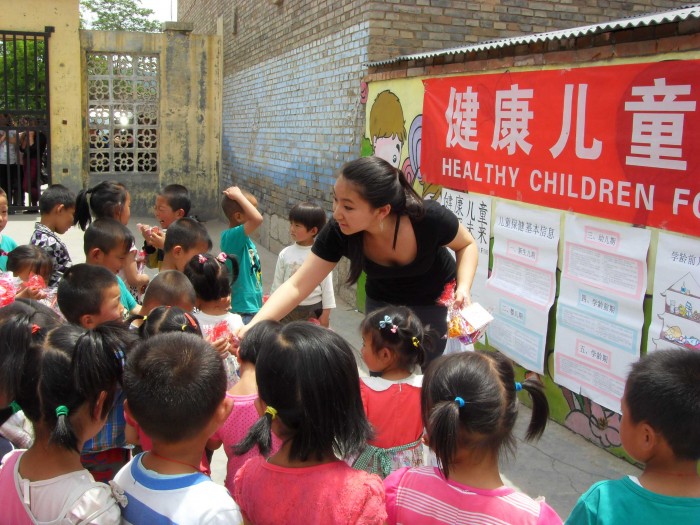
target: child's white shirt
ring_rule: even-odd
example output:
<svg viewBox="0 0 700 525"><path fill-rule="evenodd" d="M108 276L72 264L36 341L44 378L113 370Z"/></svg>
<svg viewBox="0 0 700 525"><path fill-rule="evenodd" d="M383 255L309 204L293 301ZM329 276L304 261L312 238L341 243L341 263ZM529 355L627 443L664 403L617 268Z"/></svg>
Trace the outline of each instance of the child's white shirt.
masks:
<svg viewBox="0 0 700 525"><path fill-rule="evenodd" d="M270 291L271 294L284 282L288 280L302 265L311 252L311 245L307 246L302 246L295 243L281 250L277 261L274 278ZM300 302L300 306L306 306L315 304L321 301L323 309L330 309L336 307L331 271L312 292L305 299Z"/></svg>

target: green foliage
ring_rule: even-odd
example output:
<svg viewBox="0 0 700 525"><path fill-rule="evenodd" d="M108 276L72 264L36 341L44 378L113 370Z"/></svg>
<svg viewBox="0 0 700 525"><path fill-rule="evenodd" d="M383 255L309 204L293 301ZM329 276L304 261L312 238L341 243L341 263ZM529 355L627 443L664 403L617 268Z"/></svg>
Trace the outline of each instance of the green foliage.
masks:
<svg viewBox="0 0 700 525"><path fill-rule="evenodd" d="M45 109L46 99L45 41L40 38L29 38L25 39L21 37L13 38L9 36L5 41L0 40L0 89L7 97L0 96L0 109L15 110L38 110Z"/></svg>
<svg viewBox="0 0 700 525"><path fill-rule="evenodd" d="M153 10L141 7L141 0L80 0L81 9L87 17L81 16L81 25L94 30L121 31L160 32L160 23L149 18L153 14Z"/></svg>

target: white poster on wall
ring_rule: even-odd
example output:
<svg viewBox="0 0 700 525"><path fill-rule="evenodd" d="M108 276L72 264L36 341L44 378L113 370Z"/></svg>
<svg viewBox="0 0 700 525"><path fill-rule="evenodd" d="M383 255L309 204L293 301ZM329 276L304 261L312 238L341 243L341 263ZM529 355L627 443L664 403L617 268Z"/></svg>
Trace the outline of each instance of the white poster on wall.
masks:
<svg viewBox="0 0 700 525"><path fill-rule="evenodd" d="M487 335L489 344L528 369L540 373L544 372L545 348L549 311L556 295L556 272L560 231L560 216L558 212L530 209L507 203L498 202L494 221L493 271L486 285L487 293L484 304L492 313L494 320L488 328Z"/></svg>
<svg viewBox="0 0 700 525"><path fill-rule="evenodd" d="M467 228L474 238L479 251L478 265L471 289L472 302L483 303L485 295L485 288L488 277L489 249L491 230L491 197L475 194L471 194L443 188L441 198L442 205L453 212L460 220L463 225Z"/></svg>
<svg viewBox="0 0 700 525"><path fill-rule="evenodd" d="M652 307L652 316L648 338L647 351L675 348L687 348L700 351L700 239L687 237L660 232L658 241L654 282L654 291Z"/></svg>
<svg viewBox="0 0 700 525"><path fill-rule="evenodd" d="M613 224L571 215L566 215L564 255L557 312L554 377L555 382L587 397L605 407L619 412L626 378L631 364L639 359L644 318L643 301L647 284L647 268L646 259L650 241L650 230Z"/></svg>

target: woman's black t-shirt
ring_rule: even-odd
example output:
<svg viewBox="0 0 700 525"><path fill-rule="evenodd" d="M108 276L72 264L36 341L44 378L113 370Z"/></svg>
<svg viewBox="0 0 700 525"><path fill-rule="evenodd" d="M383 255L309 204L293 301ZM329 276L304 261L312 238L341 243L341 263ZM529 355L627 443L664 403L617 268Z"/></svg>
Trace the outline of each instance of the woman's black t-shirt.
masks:
<svg viewBox="0 0 700 525"><path fill-rule="evenodd" d="M455 261L445 246L455 238L460 223L453 213L434 201L425 200L425 216L419 221L412 220L417 246L416 258L405 266L386 266L378 264L365 257L363 267L367 276L366 293L369 298L397 305L433 305L442 293L445 284L455 279L456 273ZM312 247L312 253L329 262L338 262L341 257L348 255L348 236L342 233L337 223L332 219L318 235Z"/></svg>

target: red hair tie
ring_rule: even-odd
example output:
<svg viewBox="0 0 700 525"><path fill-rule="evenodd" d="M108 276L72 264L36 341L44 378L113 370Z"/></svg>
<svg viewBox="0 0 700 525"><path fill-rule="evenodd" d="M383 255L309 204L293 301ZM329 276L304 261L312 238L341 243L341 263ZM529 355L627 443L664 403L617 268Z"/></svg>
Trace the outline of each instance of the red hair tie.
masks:
<svg viewBox="0 0 700 525"><path fill-rule="evenodd" d="M34 334L38 333L41 329L40 325L34 324L32 326L32 334Z"/></svg>

